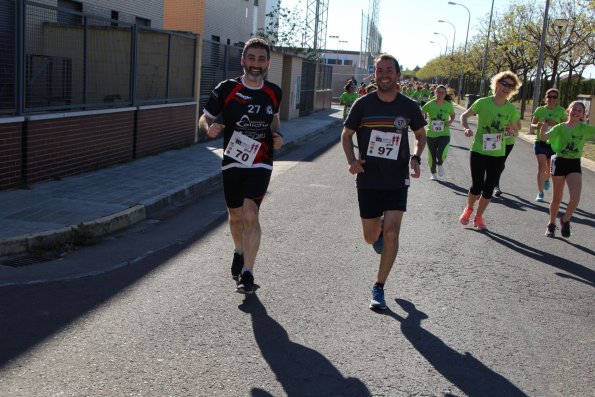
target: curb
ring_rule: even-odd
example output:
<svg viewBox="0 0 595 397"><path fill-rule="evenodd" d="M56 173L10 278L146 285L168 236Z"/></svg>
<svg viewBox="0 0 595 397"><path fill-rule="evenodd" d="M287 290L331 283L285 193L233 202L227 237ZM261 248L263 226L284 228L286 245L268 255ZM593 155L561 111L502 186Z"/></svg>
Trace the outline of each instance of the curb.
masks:
<svg viewBox="0 0 595 397"><path fill-rule="evenodd" d="M0 241L0 256L14 255L29 252L38 247L50 247L71 242L77 233L90 234L94 237L100 237L126 228L144 220L161 210L173 205L182 203L189 200L204 197L218 190L222 185L222 180L220 172L208 177L204 180L170 191L120 212L91 221L43 232L12 237ZM317 136L330 129L342 124L342 119L335 121L286 143L276 152L276 156L281 156L291 151L305 142Z"/></svg>

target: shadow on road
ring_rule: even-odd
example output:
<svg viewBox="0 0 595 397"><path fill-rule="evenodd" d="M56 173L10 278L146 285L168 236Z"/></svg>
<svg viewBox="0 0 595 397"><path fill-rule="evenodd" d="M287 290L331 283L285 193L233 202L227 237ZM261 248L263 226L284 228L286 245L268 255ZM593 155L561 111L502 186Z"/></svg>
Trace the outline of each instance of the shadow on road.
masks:
<svg viewBox="0 0 595 397"><path fill-rule="evenodd" d="M460 195L462 195L467 196L468 194L469 189L467 188L462 187L454 183L447 181L441 180L436 181L441 185L451 189Z"/></svg>
<svg viewBox="0 0 595 397"><path fill-rule="evenodd" d="M466 395L471 396L527 396L521 390L501 375L495 372L467 352L461 354L447 345L443 341L433 334L421 327L421 321L428 318L426 314L418 310L413 303L400 299L395 300L407 314L406 319L388 309L384 312L389 316L400 322L402 333L427 361L442 375Z"/></svg>
<svg viewBox="0 0 595 397"><path fill-rule="evenodd" d="M518 241L486 229L485 234L495 241L512 250L543 263L567 272L579 278L585 283L595 288L595 272L587 267L567 259L522 243ZM592 251L584 247L572 245L588 253L594 254ZM573 279L575 277L566 277Z"/></svg>
<svg viewBox="0 0 595 397"><path fill-rule="evenodd" d="M239 308L243 311L251 315L255 339L265 359L289 396L312 396L316 395L333 396L371 396L369 389L357 378L346 378L333 366L329 360L315 350L291 341L287 332L279 323L269 316L264 306L256 294L246 298ZM255 387L251 392L252 397L272 396L266 391Z"/></svg>

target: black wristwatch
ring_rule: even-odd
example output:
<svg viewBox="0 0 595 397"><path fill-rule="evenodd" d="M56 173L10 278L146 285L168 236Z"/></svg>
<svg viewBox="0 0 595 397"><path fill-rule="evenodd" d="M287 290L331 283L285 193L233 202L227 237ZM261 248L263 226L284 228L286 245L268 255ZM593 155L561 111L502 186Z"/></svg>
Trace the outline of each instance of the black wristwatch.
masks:
<svg viewBox="0 0 595 397"><path fill-rule="evenodd" d="M421 160L420 156L416 155L412 155L411 158L412 159L413 159L417 160L418 164L422 165L421 164Z"/></svg>

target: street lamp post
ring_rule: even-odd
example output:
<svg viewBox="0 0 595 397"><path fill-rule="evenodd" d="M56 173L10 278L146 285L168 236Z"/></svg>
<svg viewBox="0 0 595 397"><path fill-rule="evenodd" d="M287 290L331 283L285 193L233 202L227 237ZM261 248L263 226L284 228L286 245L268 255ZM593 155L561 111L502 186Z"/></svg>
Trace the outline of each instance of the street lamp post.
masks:
<svg viewBox="0 0 595 397"><path fill-rule="evenodd" d="M465 8L468 13L468 20L466 36L464 48L463 62L465 60L466 54L466 50L468 38L469 29L470 25L470 11L465 5L450 1L447 3L450 5L457 5L462 7ZM461 70L459 82L458 93L458 98L460 104L460 97L461 99L463 81L464 73L464 66L462 62L461 66Z"/></svg>
<svg viewBox="0 0 595 397"><path fill-rule="evenodd" d="M345 50L347 50L348 46L348 41L346 40L339 40L339 43L344 43L345 45ZM345 57L346 59L345 53L343 53L342 62L343 66L345 63Z"/></svg>
<svg viewBox="0 0 595 397"><path fill-rule="evenodd" d="M430 43L432 43L437 44L440 48L439 56L443 55L442 54L442 48L441 44L435 41L430 41Z"/></svg>
<svg viewBox="0 0 595 397"><path fill-rule="evenodd" d="M338 63L338 59L339 41L339 36L337 35L329 35L328 37L332 39L336 39L337 40L336 55L335 65L339 64Z"/></svg>
<svg viewBox="0 0 595 397"><path fill-rule="evenodd" d="M446 23L450 24L453 28L453 39L452 44L451 55L455 54L454 53L455 42L456 34L456 28L454 24L448 21L442 20L438 20L439 23Z"/></svg>
<svg viewBox="0 0 595 397"><path fill-rule="evenodd" d="M480 85L479 95L483 96L484 94L485 80L485 75L487 60L487 56L489 45L489 40L492 22L493 10L494 4L494 0L492 0L490 16L487 35L486 40L483 59L482 64L482 74L481 78Z"/></svg>
<svg viewBox="0 0 595 397"><path fill-rule="evenodd" d="M446 41L445 54L444 53L445 57L447 55L448 45L448 40L447 36L443 34L438 32L434 32L434 35L440 35L444 37Z"/></svg>

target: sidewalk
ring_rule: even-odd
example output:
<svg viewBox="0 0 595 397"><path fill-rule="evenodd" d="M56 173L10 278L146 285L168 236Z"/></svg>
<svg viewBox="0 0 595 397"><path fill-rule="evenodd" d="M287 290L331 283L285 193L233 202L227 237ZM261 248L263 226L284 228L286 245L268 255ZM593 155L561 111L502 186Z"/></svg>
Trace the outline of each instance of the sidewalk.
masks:
<svg viewBox="0 0 595 397"><path fill-rule="evenodd" d="M173 150L127 163L80 175L34 185L30 190L19 189L0 192L0 256L25 253L38 246L51 246L90 233L101 236L129 226L145 219L153 213L174 203L207 195L221 186L220 169L223 152L221 138L178 150ZM335 107L311 115L281 122L281 129L285 141L277 156L286 153L305 141L325 132L337 133L342 121L342 107Z"/></svg>

